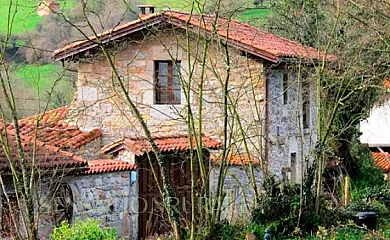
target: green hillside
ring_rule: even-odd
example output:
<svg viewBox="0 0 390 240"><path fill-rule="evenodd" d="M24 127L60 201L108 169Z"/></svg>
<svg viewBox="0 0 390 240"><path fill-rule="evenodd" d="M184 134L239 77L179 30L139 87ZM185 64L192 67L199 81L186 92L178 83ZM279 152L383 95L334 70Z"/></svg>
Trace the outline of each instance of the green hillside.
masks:
<svg viewBox="0 0 390 240"><path fill-rule="evenodd" d="M35 65L21 65L16 67L14 74L17 78L23 79L26 84L30 87L36 90L48 90L47 88L52 87L56 79L60 78L63 71L62 67L60 65L48 64L46 65L37 66Z"/></svg>
<svg viewBox="0 0 390 240"><path fill-rule="evenodd" d="M37 6L40 1L36 0L0 0L0 34L6 34L10 26L12 35L19 36L27 32L31 32L35 30L38 25L43 19L44 17L37 15ZM73 0L69 0L65 1L59 1L61 5L61 9L67 9L72 8L75 4ZM8 24L12 22L12 25Z"/></svg>

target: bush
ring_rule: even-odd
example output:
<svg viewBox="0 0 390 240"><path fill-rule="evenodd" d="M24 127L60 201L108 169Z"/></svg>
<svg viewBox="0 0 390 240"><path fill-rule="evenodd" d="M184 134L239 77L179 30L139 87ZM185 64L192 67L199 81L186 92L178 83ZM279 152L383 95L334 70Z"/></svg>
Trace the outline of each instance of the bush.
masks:
<svg viewBox="0 0 390 240"><path fill-rule="evenodd" d="M72 227L67 222L62 222L61 226L55 228L54 233L50 235L50 240L116 240L116 229L110 228L104 228L104 229L100 226L100 222L96 220L87 219L86 221L81 221L77 218L75 222Z"/></svg>
<svg viewBox="0 0 390 240"><path fill-rule="evenodd" d="M379 186L369 187L365 189L365 193L363 195L366 201L372 201L374 200L380 203L385 205L389 210L390 208L390 184L388 183L385 184L381 186Z"/></svg>
<svg viewBox="0 0 390 240"><path fill-rule="evenodd" d="M270 177L264 181L264 185L263 187L264 191L260 197L260 206L253 211L252 216L252 223L258 225L265 225L270 227L271 231L279 235L285 235L294 232L297 226L299 207L299 189L298 185L293 183L284 181L280 182L271 177ZM304 220L305 216L300 219Z"/></svg>
<svg viewBox="0 0 390 240"><path fill-rule="evenodd" d="M352 187L355 189L364 189L368 187L379 186L383 186L385 183L384 175L383 174L383 170L374 163L371 152L367 147L361 144L355 138L351 144L350 154L351 156L351 163L350 161L351 169L348 171L351 177Z"/></svg>
<svg viewBox="0 0 390 240"><path fill-rule="evenodd" d="M255 235L259 239L263 239L265 232L266 228L267 230L266 226L262 225L253 224L249 224L245 229L244 233L251 233Z"/></svg>
<svg viewBox="0 0 390 240"><path fill-rule="evenodd" d="M222 222L218 222L215 227L216 231L216 236L218 239L225 240L233 240L242 238L240 236L242 232L242 229L237 225L230 224L226 221L220 221Z"/></svg>

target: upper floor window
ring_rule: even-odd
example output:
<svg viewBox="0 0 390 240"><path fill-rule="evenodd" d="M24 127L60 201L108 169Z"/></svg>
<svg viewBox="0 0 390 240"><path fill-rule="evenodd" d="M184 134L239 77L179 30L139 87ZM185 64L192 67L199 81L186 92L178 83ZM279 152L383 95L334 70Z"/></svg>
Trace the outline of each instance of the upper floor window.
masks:
<svg viewBox="0 0 390 240"><path fill-rule="evenodd" d="M283 76L283 104L287 104L288 102L288 94L289 82L289 78L287 73L284 73Z"/></svg>
<svg viewBox="0 0 390 240"><path fill-rule="evenodd" d="M155 61L155 77L154 92L155 104L181 104L181 97L180 74L180 62L166 61Z"/></svg>
<svg viewBox="0 0 390 240"><path fill-rule="evenodd" d="M305 129L309 128L310 124L310 83L308 82L303 82L302 87L302 116L303 122L302 120L303 128Z"/></svg>

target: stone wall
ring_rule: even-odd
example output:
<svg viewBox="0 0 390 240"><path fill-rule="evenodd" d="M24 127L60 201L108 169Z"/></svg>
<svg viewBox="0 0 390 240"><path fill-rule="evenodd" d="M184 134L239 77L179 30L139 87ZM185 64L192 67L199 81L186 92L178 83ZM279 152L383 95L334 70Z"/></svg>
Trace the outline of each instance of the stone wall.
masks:
<svg viewBox="0 0 390 240"><path fill-rule="evenodd" d="M52 185L46 182L36 182L34 198L35 198L35 217L39 217L38 234L38 238L42 240L49 239L50 233L52 235L55 224L54 225L53 194L53 188L58 187L59 182L51 183ZM26 210L23 208L18 210L18 206L13 206L17 208L13 213L19 224L18 230L22 237L26 237L26 232L23 226L23 218L22 213ZM13 180L8 177L3 178L6 191L8 195L7 197L12 200L12 199L16 200L15 192L12 181ZM8 204L4 205L1 203L8 201L5 199L1 199L4 197L4 193L0 185L0 215L1 217L3 213L5 207L8 211ZM0 239L8 239L3 237L0 233ZM2 223L2 218L0 217L0 226ZM24 212L23 214L25 217L26 215Z"/></svg>
<svg viewBox="0 0 390 240"><path fill-rule="evenodd" d="M137 216L129 214L130 206L130 192L133 196L137 188L136 184L130 185L130 172L113 172L111 173L106 173L76 177L69 179L69 183L73 190L74 208L74 218L79 218L83 220L87 218L97 219L101 220L104 225L116 228L119 236L131 239L135 239L134 225L138 220Z"/></svg>
<svg viewBox="0 0 390 240"><path fill-rule="evenodd" d="M302 111L302 82L298 82L297 73L291 70L285 70L279 69L270 71L269 80L270 101L269 102L269 164L269 168L270 172L278 176L282 176L282 172L283 168L294 168L291 159L292 154L296 153L295 170L295 176L291 176L291 172L286 174L286 176L294 179L299 182L301 181L302 166L305 164L306 159L310 159L310 150L315 146L317 137L315 94L315 87L313 82L310 82L310 120L308 129L303 128ZM287 92L288 96L286 105L283 101L283 73L289 74L289 82Z"/></svg>
<svg viewBox="0 0 390 240"><path fill-rule="evenodd" d="M101 155L100 151L101 147L101 138L97 138L91 142L85 144L74 150L73 151L76 155L81 157L86 160L94 160L101 159Z"/></svg>
<svg viewBox="0 0 390 240"><path fill-rule="evenodd" d="M191 45L188 49L191 53L191 59L188 59L185 42L185 34L180 32L174 33L168 30L158 34L158 37L149 37L145 39L134 39L125 46L121 46L120 50L113 49L113 58L118 71L122 78L131 98L142 115L152 133L165 134L181 134L186 133L188 128L185 120L187 113L185 91L182 90L181 105L162 105L154 104L153 82L154 78L154 61L159 60L169 60L176 59L181 62L182 87L190 81L192 85L190 93L190 104L196 122L200 117L203 121L202 125L204 134L221 139L223 135L223 83L227 78L226 65L224 61L224 49L220 49L218 43L210 43L206 63L202 65L199 58L195 60L195 50L197 45L201 50L202 42L191 41ZM77 100L73 104L73 116L71 117L80 128L87 131L98 127L103 133L102 144L106 144L121 137L143 135L140 125L131 113L116 82L112 80L111 70L105 59L96 55L92 61L83 60L79 63ZM264 79L262 73L262 61L244 56L234 49L229 49L231 65L228 90L230 99L228 114L228 131L234 139L232 147L241 149L243 139L247 139L250 148L256 157L261 158L263 144L262 140L263 136L262 127L264 115ZM204 89L202 99L198 98L200 80L204 80ZM202 117L198 116L200 100L202 104ZM189 80L189 74L193 69L194 74Z"/></svg>
<svg viewBox="0 0 390 240"><path fill-rule="evenodd" d="M224 181L224 185L223 189L226 194L223 203L223 210L221 215L222 219L225 219L231 221L236 221L245 218L249 217L252 211L254 199L255 195L253 190L250 169L248 166L230 166L227 171L227 173ZM211 168L210 177L210 187L211 191L214 197L217 190L219 167L215 166ZM261 187L262 172L258 166L254 166L254 172L257 189L259 191Z"/></svg>

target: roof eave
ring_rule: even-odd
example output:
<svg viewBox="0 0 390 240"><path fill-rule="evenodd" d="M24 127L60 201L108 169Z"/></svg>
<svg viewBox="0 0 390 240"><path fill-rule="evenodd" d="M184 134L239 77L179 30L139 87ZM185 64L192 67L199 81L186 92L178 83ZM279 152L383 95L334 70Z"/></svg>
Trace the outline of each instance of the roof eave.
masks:
<svg viewBox="0 0 390 240"><path fill-rule="evenodd" d="M142 20L126 28L105 35L100 38L101 44L104 44L114 40L116 40L127 35L141 30L164 22L160 15L157 15L152 18L146 19L147 20ZM94 40L88 40L75 47L62 51L53 54L53 60L58 61L65 60L73 56L99 46L99 44Z"/></svg>
<svg viewBox="0 0 390 240"><path fill-rule="evenodd" d="M168 22L171 24L183 29L188 29L193 32L198 32L198 26L195 26L188 28L182 20L172 18L169 16L162 14L145 20L142 20L128 27L112 33L105 35L100 38L101 43L104 44L136 32L149 27L166 22ZM260 50L246 44L241 43L232 39L228 39L227 44L232 47L249 53L260 58L267 60L273 63L277 63L279 61L277 56L266 51ZM86 51L99 46L99 44L94 40L90 40L82 43L76 47L70 48L65 50L58 53L52 54L55 61L67 60L75 55L79 54Z"/></svg>

